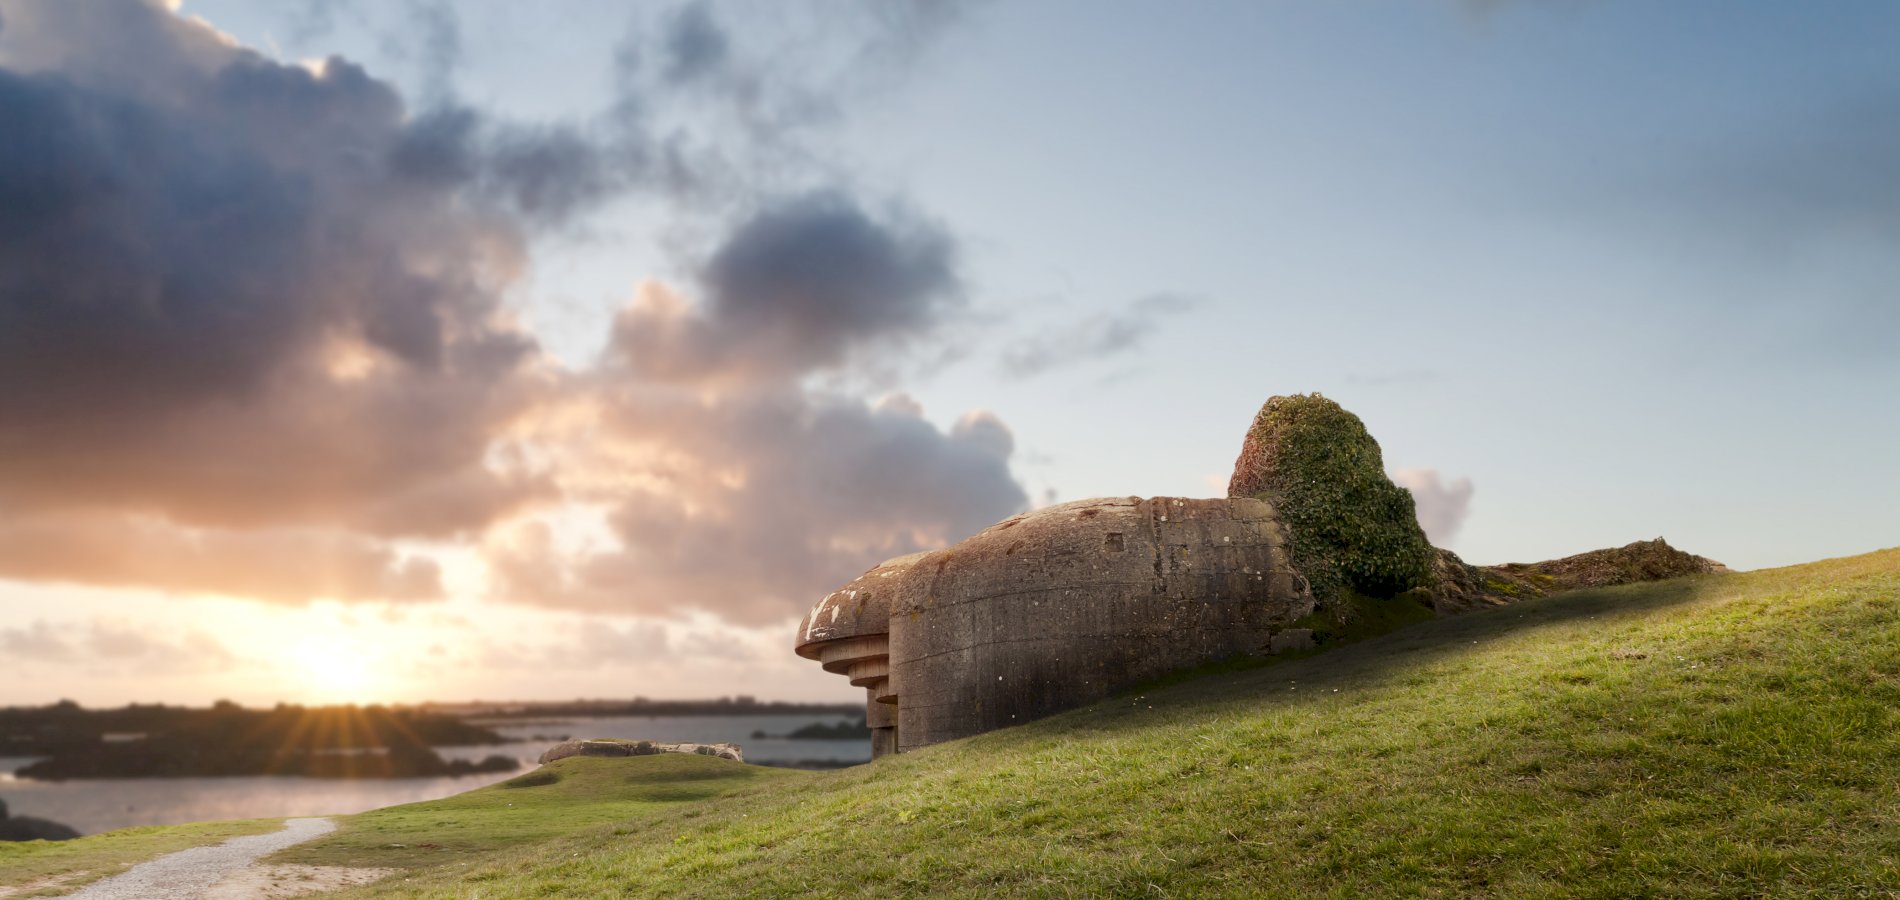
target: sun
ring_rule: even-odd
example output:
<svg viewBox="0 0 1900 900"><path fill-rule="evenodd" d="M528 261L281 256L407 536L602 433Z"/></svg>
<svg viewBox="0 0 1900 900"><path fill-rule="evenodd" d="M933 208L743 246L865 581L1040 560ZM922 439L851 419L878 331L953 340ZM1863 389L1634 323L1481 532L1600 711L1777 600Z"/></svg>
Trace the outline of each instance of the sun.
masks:
<svg viewBox="0 0 1900 900"><path fill-rule="evenodd" d="M383 684L375 669L374 659L358 644L330 637L312 637L298 640L289 650L290 674L302 685L304 694L310 703L360 703L373 699L373 693Z"/></svg>

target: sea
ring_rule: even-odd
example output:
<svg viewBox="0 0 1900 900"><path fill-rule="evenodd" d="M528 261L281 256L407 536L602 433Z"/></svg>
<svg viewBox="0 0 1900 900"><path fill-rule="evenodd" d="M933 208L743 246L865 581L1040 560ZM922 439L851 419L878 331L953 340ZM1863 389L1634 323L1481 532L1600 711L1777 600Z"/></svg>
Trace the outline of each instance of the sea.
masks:
<svg viewBox="0 0 1900 900"><path fill-rule="evenodd" d="M869 761L869 739L815 740L752 736L759 732L778 736L815 722L839 723L846 717L798 715L612 717L470 720L493 728L511 741L500 745L434 748L445 758L478 761L490 755L512 756L523 761L520 771L449 777L378 779L326 779L282 776L243 776L204 778L79 779L53 782L18 778L13 773L37 760L33 757L0 757L0 796L12 815L50 819L89 835L127 827L235 819L350 814L383 807L450 796L513 777L534 768L541 752L565 738L622 738L660 741L739 744L748 763L805 768L837 768Z"/></svg>

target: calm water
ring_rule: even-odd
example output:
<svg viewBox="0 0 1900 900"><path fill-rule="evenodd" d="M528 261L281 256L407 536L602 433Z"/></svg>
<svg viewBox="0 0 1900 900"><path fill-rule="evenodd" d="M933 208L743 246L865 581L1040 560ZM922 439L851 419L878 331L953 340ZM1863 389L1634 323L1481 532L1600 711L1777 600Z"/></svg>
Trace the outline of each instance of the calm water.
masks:
<svg viewBox="0 0 1900 900"><path fill-rule="evenodd" d="M13 814L40 817L66 824L86 834L139 825L172 824L208 820L342 814L443 797L477 788L520 773L489 773L452 778L371 779L351 780L272 776L205 778L83 780L41 782L14 778L11 773L34 760L0 756L0 794ZM562 737L647 739L674 742L729 742L741 745L748 762L779 765L803 762L837 765L869 761L869 740L833 741L752 738L755 730L779 735L813 722L841 719L792 716L615 717L536 720L519 725L503 720L487 723L516 742L496 746L436 748L445 757L478 760L493 753L521 758L525 772L554 740Z"/></svg>

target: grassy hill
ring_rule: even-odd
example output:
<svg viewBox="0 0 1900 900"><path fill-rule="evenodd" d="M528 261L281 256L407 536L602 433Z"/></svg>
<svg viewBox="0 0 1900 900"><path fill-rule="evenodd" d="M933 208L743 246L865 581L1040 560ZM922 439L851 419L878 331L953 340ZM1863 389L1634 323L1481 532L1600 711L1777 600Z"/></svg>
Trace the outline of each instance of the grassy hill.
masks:
<svg viewBox="0 0 1900 900"><path fill-rule="evenodd" d="M1419 625L1324 654L1243 671L1210 672L1051 719L827 774L786 772L691 756L564 760L510 782L456 797L350 816L335 835L284 852L270 861L403 868L407 872L344 897L440 897L832 895L1715 897L1900 896L1900 549L1785 569L1575 592ZM111 835L18 852L11 873L58 874L56 853L101 853L113 848ZM184 840L189 834L154 831L139 840Z"/></svg>
<svg viewBox="0 0 1900 900"><path fill-rule="evenodd" d="M1900 550L1777 570L1575 592L1419 626L1303 660L1193 679L1025 726L907 754L843 772L762 779L715 796L493 855L465 871L418 871L348 896L457 897L804 894L831 895L946 895L1601 896L1893 896L1900 881ZM567 761L629 776L656 764L717 778L744 768L705 757ZM564 789L558 784L467 794L465 815L493 816L479 806Z"/></svg>

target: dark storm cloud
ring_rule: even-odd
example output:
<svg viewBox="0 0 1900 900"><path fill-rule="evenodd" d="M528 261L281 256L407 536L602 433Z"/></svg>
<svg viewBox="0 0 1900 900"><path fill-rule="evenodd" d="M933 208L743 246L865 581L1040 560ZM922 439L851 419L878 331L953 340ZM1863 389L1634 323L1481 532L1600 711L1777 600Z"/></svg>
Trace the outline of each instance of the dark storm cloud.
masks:
<svg viewBox="0 0 1900 900"><path fill-rule="evenodd" d="M64 507L127 507L201 525L325 522L439 534L483 524L546 486L490 473L483 460L491 434L527 404L529 390L517 372L536 352L531 338L497 323L498 294L521 262L521 240L506 221L466 205L447 187L409 177L391 162L409 128L399 96L356 66L334 58L317 71L274 63L153 5L130 1L75 4L6 0L9 29L0 36L0 116L9 137L0 144L0 469L0 499L18 513Z"/></svg>
<svg viewBox="0 0 1900 900"><path fill-rule="evenodd" d="M1085 318L1012 343L1001 353L1000 368L1007 377L1023 378L1041 374L1052 369L1102 360L1136 350L1167 318L1187 313L1201 304L1200 298L1177 294L1156 294L1137 299L1119 310L1092 314Z"/></svg>
<svg viewBox="0 0 1900 900"><path fill-rule="evenodd" d="M938 326L960 301L955 242L940 228L899 211L875 217L847 195L825 191L774 202L737 224L706 262L699 277L707 300L695 310L656 301L629 308L616 325L614 346L620 361L646 376L668 379L715 377L773 378L841 364L857 350L894 350Z"/></svg>

